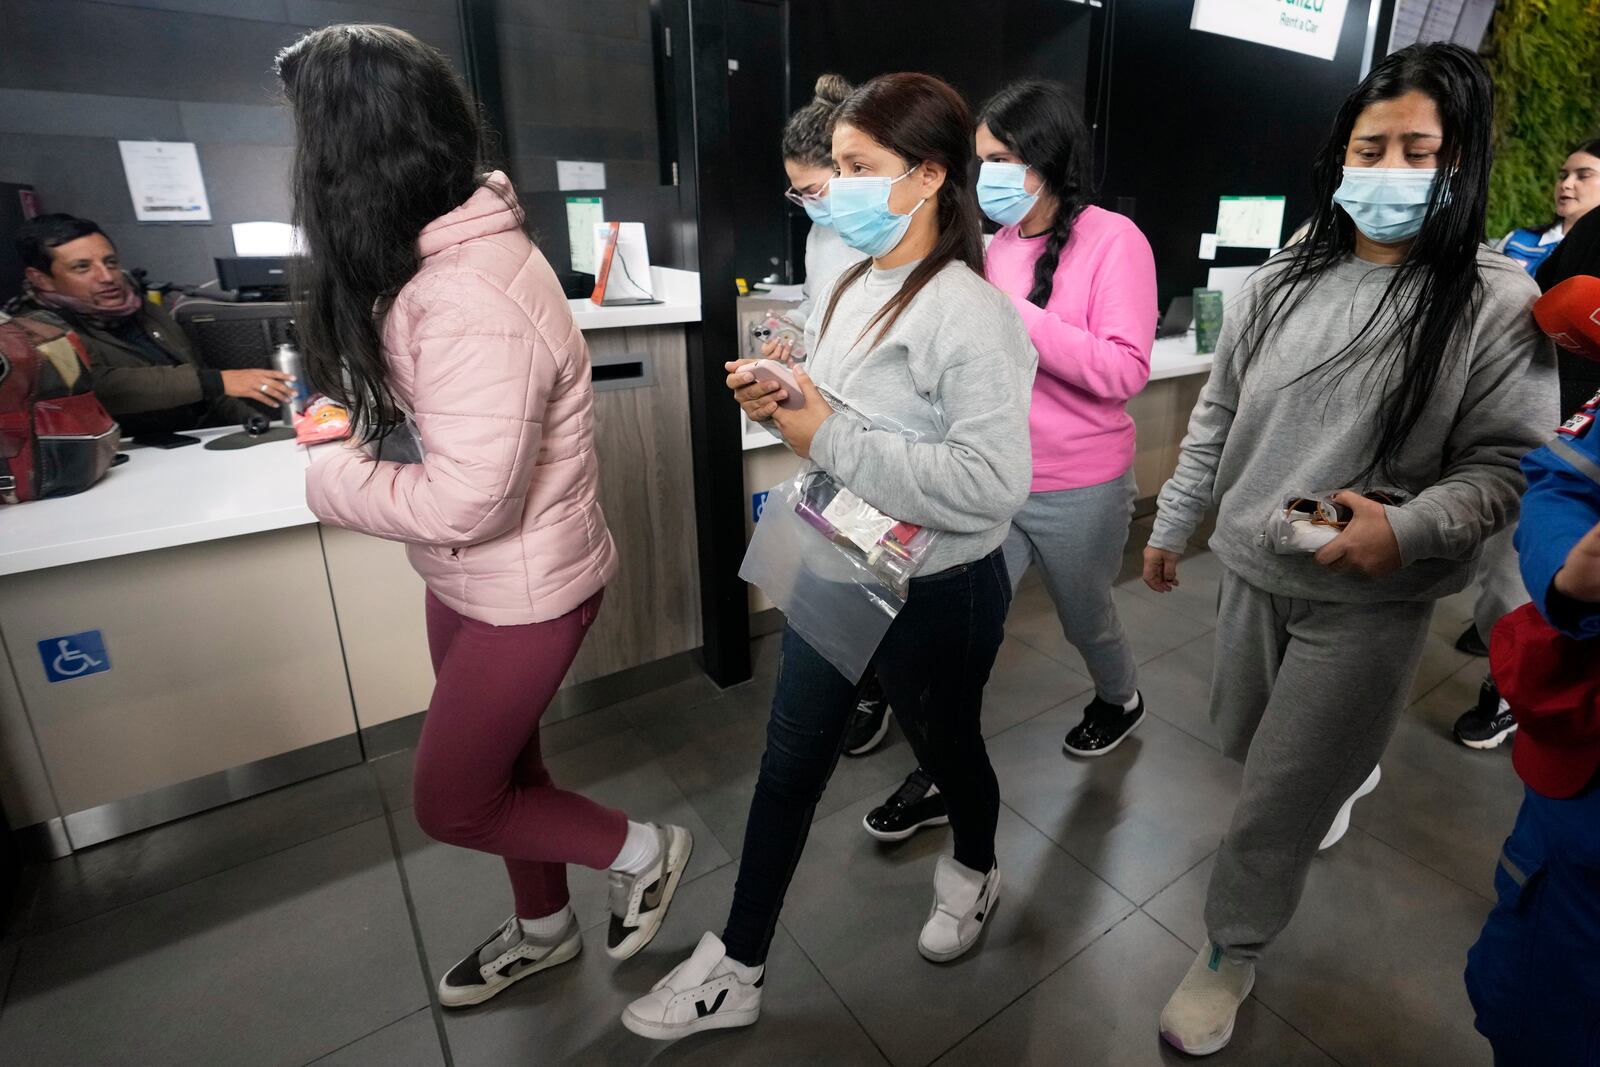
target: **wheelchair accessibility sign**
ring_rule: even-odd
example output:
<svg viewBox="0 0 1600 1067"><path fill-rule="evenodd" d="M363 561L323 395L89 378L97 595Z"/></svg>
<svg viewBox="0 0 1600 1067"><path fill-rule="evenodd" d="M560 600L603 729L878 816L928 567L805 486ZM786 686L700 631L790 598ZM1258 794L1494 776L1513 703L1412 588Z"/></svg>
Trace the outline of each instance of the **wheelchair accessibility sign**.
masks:
<svg viewBox="0 0 1600 1067"><path fill-rule="evenodd" d="M111 665L101 631L95 630L37 642L48 683L57 683L110 671Z"/></svg>

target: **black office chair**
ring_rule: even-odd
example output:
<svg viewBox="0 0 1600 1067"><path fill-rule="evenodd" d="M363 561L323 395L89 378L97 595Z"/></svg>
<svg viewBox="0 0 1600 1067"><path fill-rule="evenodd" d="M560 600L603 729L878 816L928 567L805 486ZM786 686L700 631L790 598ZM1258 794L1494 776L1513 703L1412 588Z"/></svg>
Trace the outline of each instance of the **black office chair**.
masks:
<svg viewBox="0 0 1600 1067"><path fill-rule="evenodd" d="M289 333L293 315L292 304L276 302L252 302L238 303L186 298L175 305L173 313L176 321L193 346L201 363L215 370L272 369L271 356L276 345L290 339Z"/></svg>

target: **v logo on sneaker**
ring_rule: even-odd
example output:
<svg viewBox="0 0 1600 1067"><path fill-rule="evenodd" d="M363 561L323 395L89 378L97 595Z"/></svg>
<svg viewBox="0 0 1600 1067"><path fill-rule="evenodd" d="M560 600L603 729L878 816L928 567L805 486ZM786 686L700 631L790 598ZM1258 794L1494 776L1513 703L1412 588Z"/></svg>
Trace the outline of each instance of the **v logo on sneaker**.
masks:
<svg viewBox="0 0 1600 1067"><path fill-rule="evenodd" d="M642 910L653 910L658 907L664 894L665 881L663 877L655 882L644 891L642 899Z"/></svg>
<svg viewBox="0 0 1600 1067"><path fill-rule="evenodd" d="M715 1013L723 1004L729 992L725 987L718 994L710 1008L708 1008L703 1000L696 1001L697 1016L702 1018L708 1015Z"/></svg>

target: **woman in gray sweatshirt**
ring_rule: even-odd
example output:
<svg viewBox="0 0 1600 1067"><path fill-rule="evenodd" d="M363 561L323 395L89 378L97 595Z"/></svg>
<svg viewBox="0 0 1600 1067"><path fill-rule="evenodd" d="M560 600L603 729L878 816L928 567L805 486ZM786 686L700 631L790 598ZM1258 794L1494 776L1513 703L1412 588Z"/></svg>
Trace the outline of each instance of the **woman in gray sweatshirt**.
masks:
<svg viewBox="0 0 1600 1067"><path fill-rule="evenodd" d="M1214 1053L1228 1043L1236 1010L1254 983L1254 962L1291 918L1320 841L1349 816L1349 799L1375 785L1376 765L1397 723L1419 663L1434 600L1467 586L1483 539L1514 520L1523 483L1519 461L1557 421L1555 358L1528 311L1538 291L1518 267L1481 245L1490 159L1491 84L1478 57L1456 45L1432 44L1405 48L1380 63L1344 103L1314 171L1318 201L1308 237L1258 271L1227 310L1211 376L1194 410L1176 471L1159 495L1157 520L1145 555L1145 581L1159 592L1177 584L1180 557L1207 509L1218 510L1211 548L1223 564L1210 714L1228 754L1245 762L1242 794L1217 856L1205 910L1209 941L1160 1016L1162 1037L1190 1054ZM1287 533L1278 520L1290 500L1335 491L1339 510ZM1315 551L1282 552L1307 536Z"/></svg>
<svg viewBox="0 0 1600 1067"><path fill-rule="evenodd" d="M950 86L924 74L893 74L874 79L850 95L836 116L831 148L838 173L827 191L833 224L843 239L870 258L846 270L822 295L807 325L807 370L796 372L804 404L795 411L777 407L787 391L756 384L740 364L729 364L728 383L750 417L774 425L791 449L884 514L940 532L872 662L922 765L947 799L955 852L936 861L932 907L918 939L919 952L933 961L953 960L973 947L997 899L1001 878L994 851L1000 796L979 723L983 691L1000 644L1011 591L1000 547L1028 492L1032 469L1028 414L1036 354L1011 300L984 281L977 209L968 181L972 121L965 103ZM694 953L622 1014L625 1027L648 1038L672 1039L708 1029L750 1025L759 1017L767 952L817 804L841 752L859 688L788 627L732 905L722 938L706 932ZM806 372L854 410L888 417L919 436L916 441L829 406Z"/></svg>

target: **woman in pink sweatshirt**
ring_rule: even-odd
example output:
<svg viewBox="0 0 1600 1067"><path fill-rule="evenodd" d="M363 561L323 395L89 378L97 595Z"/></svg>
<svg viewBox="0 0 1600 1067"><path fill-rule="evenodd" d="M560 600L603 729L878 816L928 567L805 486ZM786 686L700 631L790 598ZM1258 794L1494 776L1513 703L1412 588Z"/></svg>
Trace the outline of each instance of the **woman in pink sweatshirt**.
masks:
<svg viewBox="0 0 1600 1067"><path fill-rule="evenodd" d="M980 208L1001 227L986 251L986 275L1017 307L1040 357L1029 410L1034 473L1028 497L1003 548L1014 588L1032 562L1039 565L1067 639L1081 654L1097 690L1082 719L1065 737L1064 749L1077 757L1109 754L1143 718L1144 704L1137 687L1135 660L1112 598L1136 496L1134 476L1135 428L1125 404L1146 385L1157 320L1156 282L1152 248L1130 219L1088 204L1092 147L1087 128L1067 89L1058 83L1031 80L1002 89L980 111L975 148L982 162L977 188ZM864 817L868 832L882 840L900 840L947 820L944 801L923 769L919 767L891 797Z"/></svg>
<svg viewBox="0 0 1600 1067"><path fill-rule="evenodd" d="M595 618L618 558L598 502L589 356L555 274L525 233L516 194L502 173L483 173L478 112L443 56L400 29L348 24L310 33L279 54L277 68L297 120L294 207L309 253L297 317L313 386L349 408L355 431L351 447L323 445L308 472L307 503L321 521L407 544L410 561L427 585L426 626L437 681L416 753L413 811L420 828L438 840L504 856L515 900L515 914L439 980L438 999L449 1008L481 1003L521 979L574 958L583 944L567 895L566 863L611 871L608 955L623 960L647 944L659 927L693 846L686 829L632 822L623 813L556 786L541 761L539 723Z"/></svg>
<svg viewBox="0 0 1600 1067"><path fill-rule="evenodd" d="M1066 751L1087 758L1107 754L1141 721L1145 708L1136 687L1135 661L1112 598L1137 491L1132 471L1136 430L1125 404L1146 385L1158 314L1154 260L1148 241L1128 218L1088 204L1092 147L1087 127L1066 87L1038 80L1007 87L981 110L975 144L982 163L978 188L980 207L1003 228L993 237L986 256L986 275L1019 309L1040 357L1030 416L1034 462L1030 499L1015 519L1005 550L1013 582L1019 581L1030 561L1039 565L1067 638L1084 659L1097 691L1080 724L1065 736Z"/></svg>

